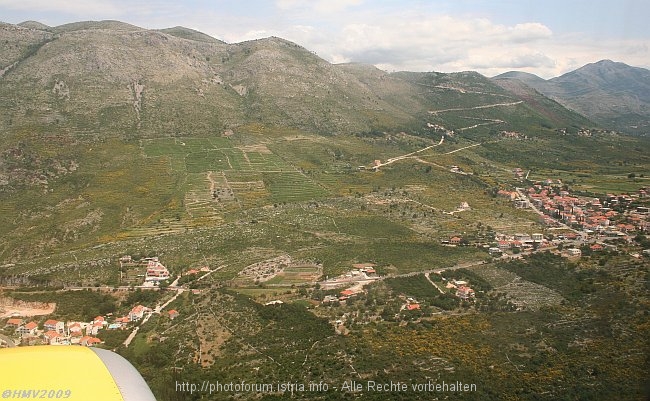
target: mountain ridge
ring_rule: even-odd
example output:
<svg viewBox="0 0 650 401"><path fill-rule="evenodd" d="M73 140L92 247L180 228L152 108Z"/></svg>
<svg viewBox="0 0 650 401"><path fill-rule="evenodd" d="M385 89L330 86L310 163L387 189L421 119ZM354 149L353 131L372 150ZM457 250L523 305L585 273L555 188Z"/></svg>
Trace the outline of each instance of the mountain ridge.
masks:
<svg viewBox="0 0 650 401"><path fill-rule="evenodd" d="M638 67L633 67L623 63L609 60L603 60L588 64L575 70L554 78L545 80L532 74L511 71L492 77L494 81L517 80L525 84L565 106L610 129L615 129L630 133L647 134L650 129L650 70Z"/></svg>

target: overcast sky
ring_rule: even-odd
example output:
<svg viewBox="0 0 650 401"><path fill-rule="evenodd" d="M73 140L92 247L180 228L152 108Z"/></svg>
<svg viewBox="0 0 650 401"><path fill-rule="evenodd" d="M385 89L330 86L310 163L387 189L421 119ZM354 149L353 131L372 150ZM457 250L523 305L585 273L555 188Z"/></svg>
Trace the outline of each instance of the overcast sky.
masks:
<svg viewBox="0 0 650 401"><path fill-rule="evenodd" d="M12 23L34 20L53 26L76 21L112 19L130 23L144 28L157 29L180 25L198 30L230 43L270 36L277 36L296 42L331 62L356 62L371 63L384 70L436 71L445 72L472 70L491 76L511 70L531 72L546 78L557 76L591 62L608 59L650 69L650 0L534 0L429 0L254 0L250 1L222 0L0 0L0 21Z"/></svg>

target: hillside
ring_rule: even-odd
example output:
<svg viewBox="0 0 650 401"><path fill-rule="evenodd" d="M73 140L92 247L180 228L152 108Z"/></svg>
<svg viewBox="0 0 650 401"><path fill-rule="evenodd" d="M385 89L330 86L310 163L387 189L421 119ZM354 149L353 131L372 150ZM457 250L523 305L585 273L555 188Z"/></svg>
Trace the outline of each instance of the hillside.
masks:
<svg viewBox="0 0 650 401"><path fill-rule="evenodd" d="M103 316L111 323L137 308L141 317L120 318L122 330L103 328L97 332L99 347L115 349L139 369L158 399L640 400L645 392L648 318L648 264L641 254L649 199L640 189L650 182L650 138L602 130L595 123L515 79L489 79L475 72L387 72L359 63L333 65L295 43L276 37L230 44L181 26L150 31L116 21L82 22L52 28L30 23L0 26L0 316L13 316L15 308L48 316L29 316L40 329L48 318L70 322ZM176 383L273 383L263 391L179 391ZM348 382L408 382L409 392L357 391ZM38 345L46 339L21 336L21 331L0 321L0 340ZM430 391L428 383L474 383L474 391ZM581 239L573 240L579 231L592 241L610 241L593 252ZM559 255L562 246L585 256L568 259ZM590 235L578 223L607 233ZM615 227L626 232L603 239ZM545 212L527 206L541 203ZM72 343L72 336L56 337Z"/></svg>
<svg viewBox="0 0 650 401"><path fill-rule="evenodd" d="M428 166L460 165L487 177L516 166L527 168L569 168L592 165L614 174L629 174L629 162L639 174L645 166L643 147L623 137L576 138L580 128L590 128L593 124L541 95L499 85L477 73L387 73L369 65L353 64L332 65L306 49L278 37L228 44L182 27L153 31L114 21L73 23L48 29L29 22L26 27L5 24L0 31L3 76L0 80L0 130L2 136L0 170L1 234L9 239L0 248L4 263L13 263L26 257L114 240L221 224L239 211L289 201L297 202L361 193L386 185L402 187L414 179L407 170L390 178L356 177L352 169L414 151L441 141L441 153L468 146L458 157L421 154L417 161ZM432 187L430 195L452 209L463 199L442 200ZM502 132L511 132L515 140L505 138ZM449 183L462 178L451 174ZM540 159L540 151L553 155Z"/></svg>
<svg viewBox="0 0 650 401"><path fill-rule="evenodd" d="M641 134L647 134L650 126L650 70L634 67L608 60L603 60L596 63L588 64L576 70L555 78L544 80L531 74L512 72L502 74L494 78L496 82L505 82L513 80L522 82L563 105L610 129L616 129L626 132Z"/></svg>

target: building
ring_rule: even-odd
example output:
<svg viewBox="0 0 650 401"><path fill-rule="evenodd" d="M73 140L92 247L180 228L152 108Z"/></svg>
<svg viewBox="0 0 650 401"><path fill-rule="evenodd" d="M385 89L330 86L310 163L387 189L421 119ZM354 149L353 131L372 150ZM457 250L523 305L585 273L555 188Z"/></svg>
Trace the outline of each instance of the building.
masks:
<svg viewBox="0 0 650 401"><path fill-rule="evenodd" d="M591 251L595 252L602 251L604 249L602 245L598 244L593 244L595 245L590 246Z"/></svg>
<svg viewBox="0 0 650 401"><path fill-rule="evenodd" d="M20 326L15 330L17 331L19 335L23 336L27 335L34 336L37 334L38 324L32 321L22 326Z"/></svg>
<svg viewBox="0 0 650 401"><path fill-rule="evenodd" d="M84 336L79 340L79 344L83 346L90 347L101 343L102 341L99 339L95 337L89 336Z"/></svg>
<svg viewBox="0 0 650 401"><path fill-rule="evenodd" d="M469 287L465 286L466 285L463 285L459 286L456 292L456 296L463 300L469 300L474 298L475 296L475 291Z"/></svg>
<svg viewBox="0 0 650 401"><path fill-rule="evenodd" d="M60 334L64 334L65 328L64 322L51 319L48 320L44 322L44 330L47 331L54 331Z"/></svg>
<svg viewBox="0 0 650 401"><path fill-rule="evenodd" d="M143 317L145 312L150 311L150 309L142 305L137 305L129 312L128 317L128 318L130 322L137 321L141 320Z"/></svg>
<svg viewBox="0 0 650 401"><path fill-rule="evenodd" d="M571 249L566 249L566 253L567 255L572 257L581 256L581 250L576 248L569 248Z"/></svg>
<svg viewBox="0 0 650 401"><path fill-rule="evenodd" d="M16 329L20 326L22 326L24 322L23 319L19 318L9 318L7 322L5 327L10 327L8 328L14 327L12 328Z"/></svg>
<svg viewBox="0 0 650 401"><path fill-rule="evenodd" d="M151 258L146 258L147 266L145 277L145 281L150 281L157 282L167 280L170 276L169 272L165 266L160 263L157 257Z"/></svg>
<svg viewBox="0 0 650 401"><path fill-rule="evenodd" d="M494 255L501 254L502 252L502 250L498 247L490 247L488 250L489 254Z"/></svg>
<svg viewBox="0 0 650 401"><path fill-rule="evenodd" d="M69 342L66 337L59 333L53 330L48 330L50 331L45 332L43 336L44 340L50 345L64 345L69 344Z"/></svg>

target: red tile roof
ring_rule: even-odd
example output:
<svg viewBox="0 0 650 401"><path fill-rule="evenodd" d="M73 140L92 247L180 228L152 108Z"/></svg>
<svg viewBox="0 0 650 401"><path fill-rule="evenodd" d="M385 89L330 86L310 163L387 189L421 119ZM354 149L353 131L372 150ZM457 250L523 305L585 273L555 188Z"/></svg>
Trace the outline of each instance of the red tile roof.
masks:
<svg viewBox="0 0 650 401"><path fill-rule="evenodd" d="M34 329L38 327L38 324L34 322L30 322L25 325L25 326L26 329L30 330Z"/></svg>

